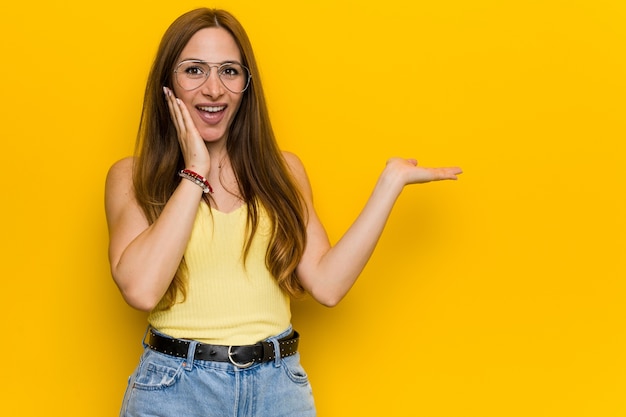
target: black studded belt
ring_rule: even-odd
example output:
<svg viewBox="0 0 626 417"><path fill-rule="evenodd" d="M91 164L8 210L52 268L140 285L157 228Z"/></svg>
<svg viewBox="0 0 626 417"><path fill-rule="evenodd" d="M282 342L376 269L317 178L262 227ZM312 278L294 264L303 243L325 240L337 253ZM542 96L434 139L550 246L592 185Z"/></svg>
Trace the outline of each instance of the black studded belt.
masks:
<svg viewBox="0 0 626 417"><path fill-rule="evenodd" d="M213 345L209 344L199 343L196 346L193 358L200 360L223 362L228 362L239 368L246 368L251 366L256 363L262 363L274 360L277 356L274 347L274 343L266 341L262 341L252 345L236 346ZM149 332L147 343L148 347L152 350L172 356L183 358L187 358L189 354L189 349L192 344L190 340L172 338L157 333L151 328ZM293 355L297 352L299 341L299 335L295 330L292 333L278 340L278 344L280 351L280 357L287 357Z"/></svg>

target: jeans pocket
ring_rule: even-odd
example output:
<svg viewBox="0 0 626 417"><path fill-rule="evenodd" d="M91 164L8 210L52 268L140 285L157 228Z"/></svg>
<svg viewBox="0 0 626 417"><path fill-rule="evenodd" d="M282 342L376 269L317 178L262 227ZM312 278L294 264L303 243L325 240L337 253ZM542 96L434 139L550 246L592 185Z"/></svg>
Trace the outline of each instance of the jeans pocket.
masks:
<svg viewBox="0 0 626 417"><path fill-rule="evenodd" d="M296 354L288 357L282 358L282 367L285 371L288 377L295 383L301 385L306 385L309 383L308 376L304 369L300 363L299 353Z"/></svg>
<svg viewBox="0 0 626 417"><path fill-rule="evenodd" d="M158 390L167 388L173 386L180 378L183 371L183 361L175 358L161 357L163 355L149 355L141 364L135 377L133 386L138 389L145 390Z"/></svg>

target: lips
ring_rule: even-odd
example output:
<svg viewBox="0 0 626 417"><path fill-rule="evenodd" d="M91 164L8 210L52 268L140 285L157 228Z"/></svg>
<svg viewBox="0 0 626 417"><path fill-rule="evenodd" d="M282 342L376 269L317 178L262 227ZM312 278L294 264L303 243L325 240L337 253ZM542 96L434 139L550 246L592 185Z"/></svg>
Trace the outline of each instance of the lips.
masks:
<svg viewBox="0 0 626 417"><path fill-rule="evenodd" d="M214 125L220 122L224 117L227 106L225 105L197 105L196 109L201 119L207 124Z"/></svg>

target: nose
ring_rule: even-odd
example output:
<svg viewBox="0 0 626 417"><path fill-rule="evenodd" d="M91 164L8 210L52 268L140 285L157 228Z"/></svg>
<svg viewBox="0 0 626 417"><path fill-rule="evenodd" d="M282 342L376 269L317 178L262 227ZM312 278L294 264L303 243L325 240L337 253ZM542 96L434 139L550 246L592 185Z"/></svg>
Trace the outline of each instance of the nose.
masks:
<svg viewBox="0 0 626 417"><path fill-rule="evenodd" d="M212 68L207 79L202 87L202 93L205 95L214 99L220 96L224 93L224 88L222 83L219 77L217 72L217 68Z"/></svg>

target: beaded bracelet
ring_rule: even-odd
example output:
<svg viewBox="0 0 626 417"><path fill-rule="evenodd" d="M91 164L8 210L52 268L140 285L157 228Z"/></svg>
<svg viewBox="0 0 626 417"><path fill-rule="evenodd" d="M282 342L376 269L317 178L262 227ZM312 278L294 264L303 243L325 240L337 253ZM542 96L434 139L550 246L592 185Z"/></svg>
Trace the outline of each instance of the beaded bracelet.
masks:
<svg viewBox="0 0 626 417"><path fill-rule="evenodd" d="M213 193L213 189L207 180L202 176L198 174L193 171L187 169L183 169L177 174L181 177L191 181L202 188L204 193Z"/></svg>

